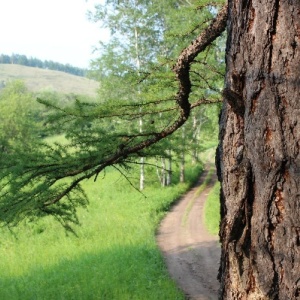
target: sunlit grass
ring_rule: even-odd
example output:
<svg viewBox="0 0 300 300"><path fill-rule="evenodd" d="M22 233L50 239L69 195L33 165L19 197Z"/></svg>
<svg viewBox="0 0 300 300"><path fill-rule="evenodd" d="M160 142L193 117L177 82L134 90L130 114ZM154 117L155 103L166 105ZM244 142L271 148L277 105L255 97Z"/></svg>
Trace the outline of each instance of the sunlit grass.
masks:
<svg viewBox="0 0 300 300"><path fill-rule="evenodd" d="M104 179L99 178L95 184L92 180L84 183L84 187L90 199L88 210L79 209L78 214L82 225L75 228L77 237L65 231L60 225L49 217L35 224L22 224L14 230L15 235L5 228L1 229L0 254L0 299L6 300L23 299L127 299L185 299L168 275L161 255L155 242L155 232L160 219L166 212L173 201L177 199L188 187L192 180L196 179L200 169L190 168L188 173L189 183L175 185L162 189L158 184L147 187L143 195L132 188L125 178L115 171L109 169Z"/></svg>
<svg viewBox="0 0 300 300"><path fill-rule="evenodd" d="M212 234L218 234L219 230L220 216L220 184L221 183L217 182L212 189L209 194L206 203L205 201L204 212L204 223L208 231Z"/></svg>

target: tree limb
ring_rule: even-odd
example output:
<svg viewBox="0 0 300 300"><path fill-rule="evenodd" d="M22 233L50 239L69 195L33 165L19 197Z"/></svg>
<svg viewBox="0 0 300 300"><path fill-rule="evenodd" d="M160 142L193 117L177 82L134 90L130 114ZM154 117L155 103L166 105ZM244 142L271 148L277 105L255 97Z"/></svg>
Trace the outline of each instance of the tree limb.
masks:
<svg viewBox="0 0 300 300"><path fill-rule="evenodd" d="M197 55L202 52L217 38L225 31L227 19L227 6L225 5L207 28L186 48L180 54L176 63L173 67L174 72L179 85L179 89L177 93L176 100L179 112L179 117L174 123L160 132L156 133L154 137L149 138L131 147L125 148L102 161L95 162L95 164L87 166L91 171L73 181L65 190L52 200L45 203L46 206L56 203L65 196L84 179L87 179L98 174L99 173L108 166L114 165L120 163L125 158L132 154L136 153L158 142L164 138L170 135L183 125L189 117L191 108L192 108L206 101L200 101L196 104L191 105L189 101L189 97L191 90L190 67ZM83 166L82 172L86 171L86 166ZM78 174L81 173L77 171L74 173Z"/></svg>
<svg viewBox="0 0 300 300"><path fill-rule="evenodd" d="M92 177L96 179L98 174L109 166L121 165L127 162L128 157L139 154L144 149L158 142L173 133L184 124L189 117L191 109L203 103L211 103L211 100L201 99L193 103L188 102L192 86L190 76L191 65L199 53L205 50L226 28L227 12L227 7L223 7L217 16L189 46L182 51L172 69L175 75L178 85L178 91L174 98L178 115L176 120L169 123L160 131L147 136L130 137L130 143L123 144L122 137L107 136L105 140L108 144L102 146L100 137L96 135L97 141L96 146L107 147L105 151L92 150L90 154L88 150L80 158L71 151L67 153L66 147L53 148L51 147L38 149L35 153L20 152L17 161L7 160L3 156L2 161L6 169L2 174L1 191L3 199L0 203L1 222L10 223L16 222L27 216L33 215L37 211L57 214L62 221L63 215L59 209L66 213L66 221L71 214L76 212L74 203L80 203L76 193L74 197L70 192L81 192L80 183L84 180ZM69 115L73 118L84 117L75 111L61 110L62 117ZM72 181L62 180L69 177ZM173 108L165 108L165 110L173 110ZM43 159L43 163L35 163ZM135 117L130 112L129 117ZM115 146L119 141L119 147ZM63 198L67 200L59 202ZM73 134L77 134L76 129ZM51 206L56 203L56 206Z"/></svg>

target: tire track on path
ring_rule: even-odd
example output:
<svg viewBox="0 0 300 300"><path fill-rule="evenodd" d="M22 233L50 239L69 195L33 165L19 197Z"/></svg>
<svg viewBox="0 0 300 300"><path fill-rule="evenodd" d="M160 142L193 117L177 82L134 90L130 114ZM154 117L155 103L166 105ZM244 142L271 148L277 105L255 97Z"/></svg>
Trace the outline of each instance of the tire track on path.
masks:
<svg viewBox="0 0 300 300"><path fill-rule="evenodd" d="M203 208L209 191L217 180L215 174L212 178L205 189L198 195L197 192L199 188L203 183L208 174L208 171L204 171L196 185L175 204L163 220L160 225L157 235L157 242L163 254L169 273L186 295L187 299L198 300L214 300L218 299L219 282L217 280L220 256L220 247L218 241L218 236L211 235L204 226L203 219Z"/></svg>

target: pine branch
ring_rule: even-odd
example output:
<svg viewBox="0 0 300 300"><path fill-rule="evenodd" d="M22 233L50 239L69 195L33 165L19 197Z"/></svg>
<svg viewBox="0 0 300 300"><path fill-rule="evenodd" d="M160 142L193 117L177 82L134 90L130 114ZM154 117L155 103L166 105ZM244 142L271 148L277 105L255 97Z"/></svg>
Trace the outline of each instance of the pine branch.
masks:
<svg viewBox="0 0 300 300"><path fill-rule="evenodd" d="M27 162L35 160L34 155L28 154L22 170L16 173L15 177L17 181L12 191L10 191L13 202L7 200L0 204L0 220L4 222L14 222L13 218L24 218L27 212L31 215L33 210L48 211L54 204L58 205L61 200L66 197L70 203L66 206L66 220L70 220L69 210L76 211L73 204L77 201L79 202L77 193L74 202L70 193L74 190L84 195L79 185L84 180L92 177L97 178L98 174L107 167L119 165L125 162L127 157L139 154L143 149L147 148L165 138L173 133L185 123L189 117L191 109L205 102L212 103L208 100L200 100L192 104L188 101L191 91L190 69L192 64L199 53L204 51L214 40L222 34L226 27L227 13L227 8L225 5L216 17L210 24L190 45L181 52L176 63L172 68L178 83L178 91L175 98L178 115L177 119L172 123L159 132L151 133L151 137L146 135L144 140L137 140L135 144L130 143L124 145L124 147L116 147L108 152L106 151L92 157L86 156L77 157L72 151L63 153L64 149L59 149L58 154L52 153L50 148L44 155L46 161L39 165L34 167L32 163ZM62 185L58 185L58 181L68 177L74 178L71 182L66 182ZM57 207L57 213L60 219L63 218L59 209L63 209L63 205ZM29 201L36 201L34 207L29 207ZM9 212L10 207L17 216L12 216ZM64 114L70 112L63 109L60 111ZM9 175L13 176L13 171L8 171ZM28 191L28 187L32 187L32 192ZM52 212L56 213L55 205ZM15 195L17 190L20 196ZM6 194L6 189L1 191ZM75 111L73 115L78 115ZM17 210L17 205L21 206ZM22 190L18 191L19 186ZM9 216L5 216L6 212ZM110 114L111 117L115 114ZM109 134L106 141L110 136Z"/></svg>
<svg viewBox="0 0 300 300"><path fill-rule="evenodd" d="M89 178L97 174L107 167L107 166L114 165L121 162L123 158L140 151L145 148L150 146L164 138L170 135L183 125L190 115L191 104L189 102L189 95L191 91L191 85L189 72L190 70L190 65L198 54L206 49L216 38L220 36L225 29L227 18L227 8L225 5L216 17L207 28L197 39L193 41L191 45L184 49L181 53L173 69L174 72L179 83L179 89L176 101L179 106L180 114L177 120L170 126L160 132L155 134L155 136L144 141L134 146L128 148L107 158L106 161L97 166L95 170L88 175L83 176L73 182L66 191L51 201L52 204L57 202L71 190L75 186L84 179ZM96 165L91 165L83 167L82 172L86 169L90 169Z"/></svg>

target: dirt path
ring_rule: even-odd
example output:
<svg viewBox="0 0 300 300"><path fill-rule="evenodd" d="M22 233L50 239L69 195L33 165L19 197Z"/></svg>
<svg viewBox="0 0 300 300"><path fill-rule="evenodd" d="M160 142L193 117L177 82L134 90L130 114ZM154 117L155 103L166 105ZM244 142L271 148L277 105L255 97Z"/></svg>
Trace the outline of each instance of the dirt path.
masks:
<svg viewBox="0 0 300 300"><path fill-rule="evenodd" d="M157 238L157 242L164 256L170 274L187 296L188 299L199 300L217 299L219 284L217 280L217 274L219 265L220 251L220 247L218 244L218 237L208 233L203 224L203 207L208 193L216 179L217 178L213 178L207 188L197 197L196 191L203 182L203 181L208 172L204 172L197 185L188 192L172 209L163 220L158 231Z"/></svg>

